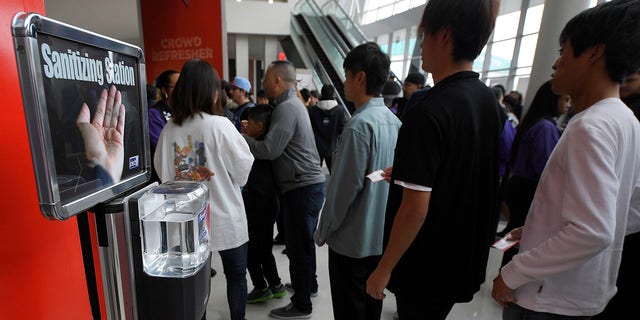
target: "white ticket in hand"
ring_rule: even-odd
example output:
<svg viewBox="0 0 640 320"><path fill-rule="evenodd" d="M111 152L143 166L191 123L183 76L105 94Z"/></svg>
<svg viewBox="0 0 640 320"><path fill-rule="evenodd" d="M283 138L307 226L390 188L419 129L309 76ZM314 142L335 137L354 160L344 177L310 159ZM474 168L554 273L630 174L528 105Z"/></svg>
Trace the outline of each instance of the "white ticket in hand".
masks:
<svg viewBox="0 0 640 320"><path fill-rule="evenodd" d="M505 251L512 247L513 246L519 243L519 240L507 240L505 236L493 244L492 247L496 248L500 250Z"/></svg>
<svg viewBox="0 0 640 320"><path fill-rule="evenodd" d="M378 170L371 173L366 176L368 178L373 182L377 182L381 181L385 179L383 175L384 171L382 170Z"/></svg>

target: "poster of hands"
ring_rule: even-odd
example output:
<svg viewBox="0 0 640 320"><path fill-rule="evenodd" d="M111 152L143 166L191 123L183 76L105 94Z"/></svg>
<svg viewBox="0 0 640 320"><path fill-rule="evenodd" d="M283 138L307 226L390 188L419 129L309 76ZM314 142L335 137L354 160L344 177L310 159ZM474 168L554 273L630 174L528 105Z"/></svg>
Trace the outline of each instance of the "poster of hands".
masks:
<svg viewBox="0 0 640 320"><path fill-rule="evenodd" d="M73 198L94 192L98 188L107 186L140 172L144 155L140 109L139 78L137 62L133 57L106 50L83 45L48 35L39 35L38 40L38 47L40 55L45 98L59 191L62 199Z"/></svg>

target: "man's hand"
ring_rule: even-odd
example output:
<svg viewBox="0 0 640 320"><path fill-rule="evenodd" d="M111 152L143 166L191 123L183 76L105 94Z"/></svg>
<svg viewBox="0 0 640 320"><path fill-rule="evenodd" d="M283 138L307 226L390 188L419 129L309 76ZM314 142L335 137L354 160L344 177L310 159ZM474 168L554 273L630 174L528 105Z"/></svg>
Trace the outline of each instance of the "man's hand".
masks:
<svg viewBox="0 0 640 320"><path fill-rule="evenodd" d="M99 99L96 112L92 121L90 123L90 111L86 103L83 104L77 119L77 125L82 135L87 159L95 164L103 167L111 175L113 182L119 182L123 171L124 159L124 149L123 142L124 136L125 108L121 101L121 93L116 90L115 86L111 86L108 93L104 88Z"/></svg>
<svg viewBox="0 0 640 320"><path fill-rule="evenodd" d="M522 230L523 232L523 227L517 227L519 228L512 229L505 237L506 240L515 241L521 240Z"/></svg>
<svg viewBox="0 0 640 320"><path fill-rule="evenodd" d="M514 303L517 301L513 294L513 290L506 285L503 280L500 274L493 280L493 285L492 296L496 302L500 304L503 307L507 307L507 303Z"/></svg>
<svg viewBox="0 0 640 320"><path fill-rule="evenodd" d="M375 299L381 300L385 298L384 291L388 284L390 279L390 273L385 272L381 271L378 266L369 277L366 283L366 293Z"/></svg>
<svg viewBox="0 0 640 320"><path fill-rule="evenodd" d="M383 172L382 176L383 176L385 181L390 183L392 172L393 167L391 166L387 168L383 170Z"/></svg>

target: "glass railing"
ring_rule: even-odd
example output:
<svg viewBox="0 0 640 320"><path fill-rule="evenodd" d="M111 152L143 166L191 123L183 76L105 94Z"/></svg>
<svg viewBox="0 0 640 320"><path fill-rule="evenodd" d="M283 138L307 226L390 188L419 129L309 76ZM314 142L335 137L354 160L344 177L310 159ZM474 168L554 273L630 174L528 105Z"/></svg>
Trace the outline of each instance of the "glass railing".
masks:
<svg viewBox="0 0 640 320"><path fill-rule="evenodd" d="M316 39L317 39L322 49L325 53L334 70L337 72L343 82L345 78L342 66L345 57L348 52L348 47L340 44L341 38L332 31L333 30L331 26L327 25L324 15L318 5L312 0L305 0L300 2L294 9L294 14L302 14L305 18Z"/></svg>
<svg viewBox="0 0 640 320"><path fill-rule="evenodd" d="M323 84L327 82L330 79L326 73L319 71L312 67L315 63L304 48L307 46L305 38L303 35L302 30L299 30L297 23L295 23L292 16L291 25L291 37L294 44L299 54L305 65L313 71L312 79L313 83L316 88L321 88Z"/></svg>
<svg viewBox="0 0 640 320"><path fill-rule="evenodd" d="M353 22L353 21L343 9L336 1L332 0L327 2L322 6L321 10L324 15L329 16L333 16L341 25L345 32L347 37L351 40L354 47L367 41L366 37L357 24Z"/></svg>

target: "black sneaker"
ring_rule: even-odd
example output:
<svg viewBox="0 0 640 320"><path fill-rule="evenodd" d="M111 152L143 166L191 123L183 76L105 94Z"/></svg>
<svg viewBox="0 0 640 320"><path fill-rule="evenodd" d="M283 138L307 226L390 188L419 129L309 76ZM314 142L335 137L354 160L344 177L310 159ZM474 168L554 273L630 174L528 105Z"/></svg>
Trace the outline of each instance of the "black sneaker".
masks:
<svg viewBox="0 0 640 320"><path fill-rule="evenodd" d="M290 291L294 293L296 291L293 288L291 283L286 283L285 286L286 290ZM314 292L312 289L310 296L312 297L316 297L318 296L318 292L317 288Z"/></svg>
<svg viewBox="0 0 640 320"><path fill-rule="evenodd" d="M270 289L267 287L268 288L261 289L255 288L249 293L248 294L247 299L247 303L249 304L263 302L269 300L273 298L273 295Z"/></svg>
<svg viewBox="0 0 640 320"><path fill-rule="evenodd" d="M283 284L280 283L280 284L274 286L270 286L269 288L273 295L273 298L280 298L284 297L287 293L287 292Z"/></svg>
<svg viewBox="0 0 640 320"><path fill-rule="evenodd" d="M307 313L300 311L290 302L287 306L271 310L270 312L270 316L279 319L311 319L311 312Z"/></svg>

